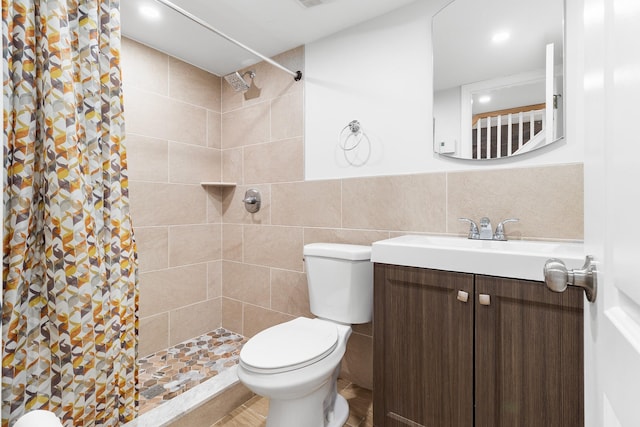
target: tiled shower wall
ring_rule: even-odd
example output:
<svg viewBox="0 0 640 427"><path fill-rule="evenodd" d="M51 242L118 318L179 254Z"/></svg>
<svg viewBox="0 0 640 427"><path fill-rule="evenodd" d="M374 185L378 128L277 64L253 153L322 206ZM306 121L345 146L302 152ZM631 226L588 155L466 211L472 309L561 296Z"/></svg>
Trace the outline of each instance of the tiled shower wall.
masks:
<svg viewBox="0 0 640 427"><path fill-rule="evenodd" d="M139 356L143 356L219 327L221 322L221 218L219 190L208 191L200 186L200 181L219 181L221 176L220 121L220 78L128 39L123 39L122 57L131 207L139 256L140 300Z"/></svg>
<svg viewBox="0 0 640 427"><path fill-rule="evenodd" d="M262 62L252 67L256 72L255 84L262 90L259 97L247 101L218 78L210 77L213 86L221 91L221 114L208 105L206 121L200 113L199 125L209 129L209 139L193 148L200 150L189 157L182 173L193 178L193 182L173 181L171 172L162 182L132 182L132 205L141 258L141 320L140 348L151 351L176 341L173 330L184 332L218 320L226 328L249 337L269 326L302 315L310 316L302 255L303 244L314 242L344 242L364 244L410 232L465 235L467 227L456 219L462 216L477 218L486 215L495 221L518 216L520 223L506 225L511 238L583 239L583 181L581 164L501 170L489 170L316 181L304 182L303 82L295 83L290 76ZM358 385L372 387L372 326L368 324L355 326L343 365L343 376ZM221 199L216 190L202 191L195 182L214 178L206 173L221 173L224 181L238 182L237 188L224 190ZM259 213L247 214L241 202L247 188L259 188L264 202ZM304 50L300 47L275 58L291 69L302 69ZM151 206L162 206L181 220L194 216L189 224L177 225ZM179 268L205 269L209 276L197 287L192 274ZM146 170L152 154L141 152L138 159L146 164L136 166L136 148L132 149L132 167ZM162 269L148 270L144 259L155 260L163 253L167 253ZM197 293L186 288L199 289L200 300L174 307L183 296ZM132 114L147 114L142 105L132 112L126 101L128 131L132 133ZM208 90L203 72L191 76L185 84L205 83L201 90ZM220 139L212 138L212 130L220 124ZM187 189L193 193L193 200L184 199ZM146 224L161 217L162 225ZM211 159L204 160L206 150L211 150ZM171 265L176 258L186 266ZM185 101L195 105L195 96ZM217 310L221 296L222 315ZM170 173L172 151L168 152ZM128 146L136 146L135 136ZM146 192L159 191L154 197ZM124 49L133 49L130 41ZM145 48L149 55L158 53ZM204 251L211 251L203 260Z"/></svg>

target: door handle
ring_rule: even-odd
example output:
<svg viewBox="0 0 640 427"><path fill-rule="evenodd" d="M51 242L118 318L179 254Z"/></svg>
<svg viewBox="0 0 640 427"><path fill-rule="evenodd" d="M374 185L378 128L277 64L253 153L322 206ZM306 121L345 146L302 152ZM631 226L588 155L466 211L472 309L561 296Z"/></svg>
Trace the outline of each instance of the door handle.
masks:
<svg viewBox="0 0 640 427"><path fill-rule="evenodd" d="M544 273L545 283L548 288L555 292L564 292L568 285L580 287L584 289L588 302L594 302L597 294L597 271L592 256L588 255L585 260L585 263L581 269L568 270L563 261L554 258L547 261L544 267Z"/></svg>

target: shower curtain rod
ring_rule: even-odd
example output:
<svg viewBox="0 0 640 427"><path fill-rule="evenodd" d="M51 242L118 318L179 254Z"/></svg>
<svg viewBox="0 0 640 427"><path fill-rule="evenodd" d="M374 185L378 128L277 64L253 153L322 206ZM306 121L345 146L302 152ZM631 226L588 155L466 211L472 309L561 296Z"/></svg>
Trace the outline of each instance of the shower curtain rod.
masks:
<svg viewBox="0 0 640 427"><path fill-rule="evenodd" d="M205 28L245 50L287 73L293 76L295 81L301 80L302 76L302 71L293 71L287 68L275 61L263 55L238 41L225 34L198 17L167 0L154 0L166 6Z"/></svg>

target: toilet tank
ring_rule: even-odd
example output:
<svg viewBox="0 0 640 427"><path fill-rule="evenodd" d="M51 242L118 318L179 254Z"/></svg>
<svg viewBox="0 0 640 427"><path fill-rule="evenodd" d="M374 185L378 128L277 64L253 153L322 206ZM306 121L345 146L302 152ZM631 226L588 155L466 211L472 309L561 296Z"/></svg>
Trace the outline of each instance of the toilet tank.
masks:
<svg viewBox="0 0 640 427"><path fill-rule="evenodd" d="M303 252L309 291L310 308L312 313L321 318L349 324L367 323L372 320L373 298L373 265L370 261L372 247L359 245L324 243L312 243L304 246Z"/></svg>

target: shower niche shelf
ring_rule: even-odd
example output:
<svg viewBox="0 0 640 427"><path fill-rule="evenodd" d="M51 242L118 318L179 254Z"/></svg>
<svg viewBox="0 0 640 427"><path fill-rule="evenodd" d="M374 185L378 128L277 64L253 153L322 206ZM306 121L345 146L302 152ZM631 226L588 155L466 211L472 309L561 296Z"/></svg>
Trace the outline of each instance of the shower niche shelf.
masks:
<svg viewBox="0 0 640 427"><path fill-rule="evenodd" d="M233 182L201 182L200 185L206 188L209 187L228 188L232 187L236 187L237 184Z"/></svg>

